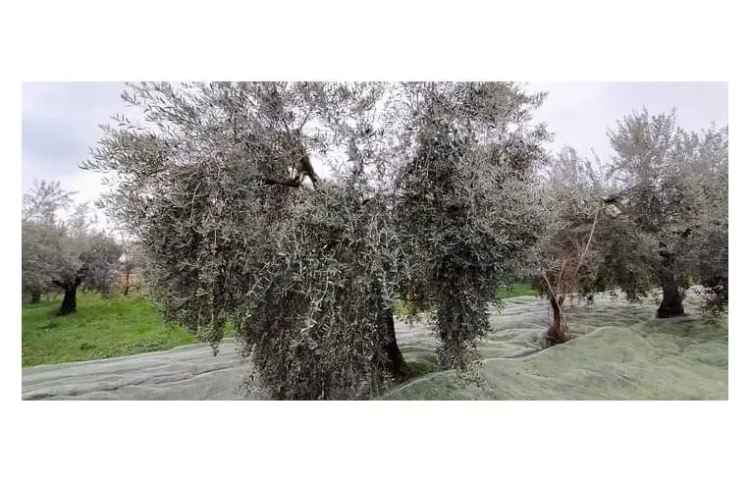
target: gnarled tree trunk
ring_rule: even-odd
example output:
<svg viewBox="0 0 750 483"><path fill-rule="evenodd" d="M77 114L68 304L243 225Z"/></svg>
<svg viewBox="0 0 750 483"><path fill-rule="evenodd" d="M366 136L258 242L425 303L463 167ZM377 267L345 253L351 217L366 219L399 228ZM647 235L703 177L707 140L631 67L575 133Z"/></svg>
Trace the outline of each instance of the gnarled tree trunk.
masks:
<svg viewBox="0 0 750 483"><path fill-rule="evenodd" d="M64 282L56 281L55 279L54 283L63 289L64 293L62 304L57 314L59 316L67 315L76 311L76 299L77 289L82 281L82 276L77 276L73 281L67 280Z"/></svg>
<svg viewBox="0 0 750 483"><path fill-rule="evenodd" d="M64 289L64 295L62 303L58 313L59 316L66 315L72 313L76 311L76 300L77 284L72 284L74 285L69 286Z"/></svg>
<svg viewBox="0 0 750 483"><path fill-rule="evenodd" d="M41 296L41 290L37 289L32 289L30 292L31 297L30 302L32 304L37 304L40 302Z"/></svg>
<svg viewBox="0 0 750 483"><path fill-rule="evenodd" d="M670 278L662 278L662 285L663 297L660 305L657 311L657 318L666 318L685 315L683 304L683 297L676 282L675 282L673 273Z"/></svg>
<svg viewBox="0 0 750 483"><path fill-rule="evenodd" d="M662 265L660 268L659 276L663 293L663 297L660 305L657 311L657 318L666 318L684 315L683 300L683 295L679 289L674 272L674 254L663 250L660 254L662 258Z"/></svg>
<svg viewBox="0 0 750 483"><path fill-rule="evenodd" d="M549 299L553 314L553 318L552 323L548 329L545 336L546 340L552 345L566 342L568 339L567 328L563 321L561 307L564 302L564 298L562 295L558 298L551 294L550 293Z"/></svg>

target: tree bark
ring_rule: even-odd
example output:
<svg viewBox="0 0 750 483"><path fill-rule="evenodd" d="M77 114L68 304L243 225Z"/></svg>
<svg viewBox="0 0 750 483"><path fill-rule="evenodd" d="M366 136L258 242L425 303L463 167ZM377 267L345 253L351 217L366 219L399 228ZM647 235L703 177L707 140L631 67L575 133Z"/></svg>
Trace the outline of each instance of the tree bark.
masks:
<svg viewBox="0 0 750 483"><path fill-rule="evenodd" d="M398 345L395 330L395 324L392 309L388 308L381 313L380 322L384 337L381 349L384 356L383 367L395 377L401 379L408 376L407 365L405 361Z"/></svg>
<svg viewBox="0 0 750 483"><path fill-rule="evenodd" d="M657 318L666 318L685 315L682 302L683 298L677 283L674 271L674 254L663 250L661 254L662 260L662 265L659 276L662 285L663 297L660 305L657 311Z"/></svg>
<svg viewBox="0 0 750 483"><path fill-rule="evenodd" d="M545 335L546 340L550 345L554 345L568 341L567 328L562 318L562 312L561 307L565 299L564 295L557 296L558 291L553 288L546 274L542 272L542 279L545 283L546 290L553 313L553 320ZM563 264L561 268L560 279L562 276ZM561 285L558 280L558 287Z"/></svg>
<svg viewBox="0 0 750 483"><path fill-rule="evenodd" d="M40 302L41 296L41 290L36 289L32 289L30 292L31 298L30 303L33 304L37 304Z"/></svg>
<svg viewBox="0 0 750 483"><path fill-rule="evenodd" d="M66 286L64 290L64 295L62 303L58 313L59 316L67 315L76 311L76 295L78 283L74 283L74 284Z"/></svg>
<svg viewBox="0 0 750 483"><path fill-rule="evenodd" d="M670 272L669 274L662 274L662 283L663 297L660 305L657 311L657 318L666 318L685 315L683 304L683 298L675 279L674 274Z"/></svg>
<svg viewBox="0 0 750 483"><path fill-rule="evenodd" d="M553 345L566 342L568 340L567 329L563 323L562 316L561 306L564 301L562 295L559 299L550 294L549 299L553 314L553 319L552 323L548 329L545 337L548 342Z"/></svg>
<svg viewBox="0 0 750 483"><path fill-rule="evenodd" d="M130 285L130 272L129 270L125 272L125 284L123 294L125 296L127 296L129 291Z"/></svg>

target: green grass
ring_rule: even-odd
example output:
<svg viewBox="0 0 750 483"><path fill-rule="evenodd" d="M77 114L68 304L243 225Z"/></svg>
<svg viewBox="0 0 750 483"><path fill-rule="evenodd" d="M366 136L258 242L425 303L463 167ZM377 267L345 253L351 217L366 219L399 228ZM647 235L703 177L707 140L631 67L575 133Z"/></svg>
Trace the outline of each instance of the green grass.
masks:
<svg viewBox="0 0 750 483"><path fill-rule="evenodd" d="M117 296L107 299L91 294L79 294L76 313L61 317L55 315L60 303L59 299L40 303L35 305L26 304L22 305L22 366L29 366L114 357L167 349L177 346L196 342L196 338L183 328L164 324L160 315L149 301L141 295Z"/></svg>
<svg viewBox="0 0 750 483"><path fill-rule="evenodd" d="M80 293L78 297L78 312L61 318L55 315L60 305L60 299L45 301L35 305L27 304L22 305L22 363L24 367L42 364L51 364L114 357L167 349L180 345L197 342L196 338L183 328L166 325L151 303L141 295L119 296L105 299L97 295ZM527 284L514 284L510 289L502 287L497 290L498 300L524 295L536 295L535 291ZM398 315L408 315L414 309L397 300L394 312ZM418 374L430 372L431 367L417 365L415 369ZM234 328L229 325L226 336L231 336Z"/></svg>
<svg viewBox="0 0 750 483"><path fill-rule="evenodd" d="M510 298L521 296L534 296L538 295L537 290L531 287L530 283L515 283L508 287L498 287L496 291L496 299L499 301Z"/></svg>

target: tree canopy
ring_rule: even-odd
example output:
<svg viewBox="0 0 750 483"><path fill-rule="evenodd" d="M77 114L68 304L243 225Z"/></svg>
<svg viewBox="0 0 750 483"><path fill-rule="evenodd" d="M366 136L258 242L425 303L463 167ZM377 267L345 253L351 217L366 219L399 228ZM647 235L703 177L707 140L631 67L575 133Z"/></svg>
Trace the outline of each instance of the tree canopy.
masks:
<svg viewBox="0 0 750 483"><path fill-rule="evenodd" d="M118 126L109 128L85 167L115 174L119 182L104 205L142 241L150 265L149 284L168 317L192 328L217 345L227 323L235 324L248 354L252 354L256 374L273 397L294 398L360 397L376 392L389 378L399 377L403 367L394 337L392 306L399 291L437 308L436 330L443 342L441 361L448 367L465 367L475 341L487 328L486 305L515 255L533 237L536 209L532 179L543 154L544 128L531 126L531 114L543 99L511 83L214 83L181 85L147 84L132 87L124 99L142 108L147 120L142 126L120 117ZM313 165L330 173L320 177Z"/></svg>
<svg viewBox="0 0 750 483"><path fill-rule="evenodd" d="M652 116L644 110L625 117L609 135L616 154L611 163L610 173L618 190L605 201L614 205L634 224L647 247L636 250L652 260L648 265L652 274L662 288L663 296L658 315L664 317L684 314L682 301L686 287L702 280L716 288L716 294L724 294L727 289L727 207L728 151L727 130L712 128L701 133L690 132L678 127L675 112ZM716 270L705 266L708 261ZM718 295L716 301L721 301L724 295ZM720 231L725 237L716 236Z"/></svg>

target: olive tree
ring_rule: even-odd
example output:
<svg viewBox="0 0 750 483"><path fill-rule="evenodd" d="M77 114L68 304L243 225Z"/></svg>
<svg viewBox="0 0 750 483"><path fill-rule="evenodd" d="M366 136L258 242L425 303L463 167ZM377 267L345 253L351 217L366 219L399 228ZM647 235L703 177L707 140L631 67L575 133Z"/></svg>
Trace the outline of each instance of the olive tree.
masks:
<svg viewBox="0 0 750 483"><path fill-rule="evenodd" d="M87 204L76 205L72 212L66 214L64 210L70 207L72 193L63 190L58 182L42 182L35 185L25 197L22 227L22 252L23 284L32 291L32 301L36 291L55 287L63 291L63 299L58 314L65 315L76 311L76 294L80 286L106 295L110 293L118 259L121 253L119 245L107 234L92 227Z"/></svg>
<svg viewBox="0 0 750 483"><path fill-rule="evenodd" d="M441 298L444 341L454 359L484 331L486 295L502 271L504 260L511 257L533 230L524 188L545 131L526 129L530 111L542 98L526 96L513 84L254 83L164 84L132 85L123 98L144 112L146 122L139 124L117 117L117 127L108 127L85 167L111 173L116 187L103 201L109 212L141 241L149 264L145 279L167 318L191 328L218 347L227 323L233 323L247 355L253 358L254 377L271 397L295 399L365 397L379 392L385 383L409 374L396 340L392 307L398 290L417 287L421 273L433 273L426 281ZM408 203L406 193L420 181L406 181L408 166L418 164L434 122L457 129L466 148L453 162L447 184L426 169L421 180L435 187L446 200L435 213L433 227L458 203L467 220L465 229L459 221L440 229L448 246L446 255L425 260L413 248L427 232L412 233L400 214L409 204L429 202L424 196ZM445 94L432 100L431 114L426 119L421 103L431 91ZM456 266L454 287L440 271L440 263ZM453 107L439 116L441 98ZM468 238L465 254L457 240L466 234ZM462 305L454 311L450 305L458 296ZM468 290L480 285L479 297ZM314 167L327 170L321 177ZM411 281L402 284L405 272Z"/></svg>
<svg viewBox="0 0 750 483"><path fill-rule="evenodd" d="M57 231L51 226L33 222L22 221L22 279L23 291L29 295L29 302L33 304L40 303L41 295L47 292L51 287L52 260L55 255L54 238L58 236Z"/></svg>
<svg viewBox="0 0 750 483"><path fill-rule="evenodd" d="M415 136L415 151L410 161L403 166L397 180L398 202L396 211L399 234L405 255L402 289L410 301L418 306L437 308L435 331L442 342L439 357L443 366L463 369L476 358L476 343L489 329L487 306L494 299L497 286L511 275L511 264L535 239L535 233L539 226L538 195L532 188L535 170L544 154L541 144L548 136L543 126L530 126L531 114L542 101L543 95L530 96L514 83L427 83L405 85L410 127Z"/></svg>
<svg viewBox="0 0 750 483"><path fill-rule="evenodd" d="M404 362L396 343L391 310L393 264L390 253L398 247L389 233L388 206L382 183L372 182L373 173L383 173L387 143L374 139L388 128L374 126L372 117L384 86L374 84L264 83L173 84L133 85L124 98L144 110L147 125L140 126L120 117L117 128L108 128L86 167L115 174L118 188L103 202L111 214L141 241L149 263L146 280L168 319L178 321L217 346L227 323L235 324L246 353L253 356L255 373L273 398L307 398L358 397L376 389L385 377L398 376ZM314 155L324 158L337 181L321 180L309 159Z"/></svg>
<svg viewBox="0 0 750 483"><path fill-rule="evenodd" d="M81 287L85 290L90 290L96 292L105 297L110 297L113 292L114 284L121 268L120 261L123 251L122 245L110 234L104 231L90 230L83 237L86 246L80 253L79 258L84 268L85 275L82 279Z"/></svg>
<svg viewBox="0 0 750 483"><path fill-rule="evenodd" d="M544 223L528 267L540 293L548 299L552 313L552 319L545 335L547 343L554 344L565 342L569 338L567 321L563 313L563 307L567 299L574 295L590 295L603 288L597 273L603 268L598 247L602 225L607 223L602 201L604 185L600 166L595 167L588 159L580 157L573 148L565 148L557 155L549 158L545 171L542 202L544 217Z"/></svg>
<svg viewBox="0 0 750 483"><path fill-rule="evenodd" d="M120 278L120 285L122 289L122 295L127 297L130 292L131 288L137 288L141 285L136 281L136 276L142 276L147 263L143 252L142 244L138 240L127 239L123 236L120 241L120 245L122 249L122 254L119 261L118 274Z"/></svg>
<svg viewBox="0 0 750 483"><path fill-rule="evenodd" d="M726 307L729 295L728 262L729 257L728 248L728 128L712 128L699 133L681 132L679 148L690 167L686 174L689 180L689 187L695 192L692 197L696 201L693 205L693 214L689 228L691 232L688 241L687 254L689 269L693 282L700 284L705 300L707 308L715 312L722 312Z"/></svg>
<svg viewBox="0 0 750 483"><path fill-rule="evenodd" d="M35 180L31 190L23 196L22 223L22 278L23 288L30 296L30 303L38 303L42 294L48 290L52 282L50 275L53 269L52 261L56 254L53 241L58 235L57 225L61 212L72 205L72 193L62 189L60 183Z"/></svg>
<svg viewBox="0 0 750 483"><path fill-rule="evenodd" d="M721 185L722 176L726 179L726 137L721 138L721 132L711 130L700 135L677 128L675 112L653 116L644 110L628 116L618 123L616 129L609 131L609 137L616 154L612 161L611 171L617 190L605 200L625 216L639 229L646 244L639 252L650 251L651 270L662 290L662 300L657 312L657 317L670 317L684 314L683 301L685 289L693 282L700 256L694 249L702 243L720 251L710 258L726 259L726 250L721 251L721 237L710 237L709 231L726 234L726 225L721 225L721 208L726 198L726 185Z"/></svg>

